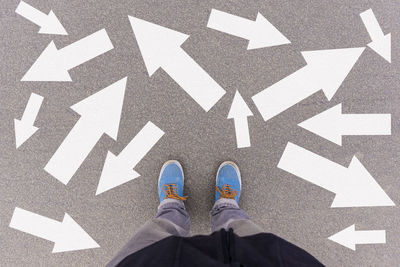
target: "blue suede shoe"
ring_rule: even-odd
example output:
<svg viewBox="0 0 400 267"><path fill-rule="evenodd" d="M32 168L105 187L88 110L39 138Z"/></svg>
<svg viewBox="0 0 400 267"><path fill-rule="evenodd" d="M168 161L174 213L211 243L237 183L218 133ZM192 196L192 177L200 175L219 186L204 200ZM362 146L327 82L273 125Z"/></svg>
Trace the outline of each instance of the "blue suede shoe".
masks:
<svg viewBox="0 0 400 267"><path fill-rule="evenodd" d="M240 196L241 190L241 178L240 171L238 167L234 162L226 161L221 164L218 170L216 178L216 201L221 198L235 199L238 204Z"/></svg>
<svg viewBox="0 0 400 267"><path fill-rule="evenodd" d="M174 160L170 160L165 162L161 170L158 182L158 190L159 198L160 202L168 198L180 200L185 200L188 198L183 196L184 178L183 170L181 165L178 161Z"/></svg>

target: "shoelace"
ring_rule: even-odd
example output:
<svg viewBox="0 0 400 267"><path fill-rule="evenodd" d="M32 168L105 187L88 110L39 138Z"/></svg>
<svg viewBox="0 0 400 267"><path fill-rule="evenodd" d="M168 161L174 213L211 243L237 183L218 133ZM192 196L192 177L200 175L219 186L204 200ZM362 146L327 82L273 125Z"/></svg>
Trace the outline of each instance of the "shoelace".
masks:
<svg viewBox="0 0 400 267"><path fill-rule="evenodd" d="M165 195L164 199L168 199L168 198L180 200L186 200L187 198L187 196L182 197L177 194L177 185L175 184L165 184L164 186L163 184L162 190L164 191Z"/></svg>
<svg viewBox="0 0 400 267"><path fill-rule="evenodd" d="M228 184L224 184L226 185L222 185L221 189L217 186L216 185L216 189L220 194L219 199L222 198L234 199L237 194L237 191L232 189L232 186Z"/></svg>

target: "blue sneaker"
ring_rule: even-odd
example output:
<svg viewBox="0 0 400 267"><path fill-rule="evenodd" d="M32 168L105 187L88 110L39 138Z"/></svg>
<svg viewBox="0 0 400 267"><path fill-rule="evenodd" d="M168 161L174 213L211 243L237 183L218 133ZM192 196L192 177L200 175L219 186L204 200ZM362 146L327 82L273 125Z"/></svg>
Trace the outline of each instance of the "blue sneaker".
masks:
<svg viewBox="0 0 400 267"><path fill-rule="evenodd" d="M183 169L181 165L178 161L174 160L170 160L165 162L161 169L161 170L158 182L158 190L159 198L160 202L168 198L180 200L185 200L188 198L183 196L184 178Z"/></svg>
<svg viewBox="0 0 400 267"><path fill-rule="evenodd" d="M218 170L216 178L216 201L221 198L234 199L238 202L240 197L241 187L241 178L240 171L238 167L235 163L230 161L226 161L221 164Z"/></svg>

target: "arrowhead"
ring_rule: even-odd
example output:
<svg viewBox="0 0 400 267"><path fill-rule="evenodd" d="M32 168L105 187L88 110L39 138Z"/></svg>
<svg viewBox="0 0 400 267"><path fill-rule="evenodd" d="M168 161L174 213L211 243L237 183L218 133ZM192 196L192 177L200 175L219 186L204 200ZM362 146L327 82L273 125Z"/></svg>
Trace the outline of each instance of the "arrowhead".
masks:
<svg viewBox="0 0 400 267"><path fill-rule="evenodd" d="M358 159L354 156L348 168L346 177L343 177L344 181L340 188L335 191L336 195L332 204L331 207L354 207L387 206L395 206L394 202L390 198L365 168Z"/></svg>
<svg viewBox="0 0 400 267"><path fill-rule="evenodd" d="M390 63L391 63L391 34L389 33L376 40L374 40L368 44L368 46L381 56Z"/></svg>
<svg viewBox="0 0 400 267"><path fill-rule="evenodd" d="M72 81L67 69L64 65L62 61L58 60L58 51L53 41L52 40L42 53L27 72L20 81Z"/></svg>
<svg viewBox="0 0 400 267"><path fill-rule="evenodd" d="M100 194L115 187L125 183L134 179L140 176L137 172L133 170L129 163L122 162L119 158L112 153L108 152L98 185L96 195Z"/></svg>
<svg viewBox="0 0 400 267"><path fill-rule="evenodd" d="M236 91L229 113L227 118L230 119L240 117L244 117L253 116L253 114L240 94L239 91Z"/></svg>
<svg viewBox="0 0 400 267"><path fill-rule="evenodd" d="M311 77L315 82L324 92L329 101L332 98L362 53L366 47L362 47L360 48L349 48L339 49L321 50L301 52L307 63L307 67L309 68Z"/></svg>
<svg viewBox="0 0 400 267"><path fill-rule="evenodd" d="M89 120L92 124L100 129L105 133L115 140L117 139L120 120L124 97L127 79L127 76L81 101L72 106L71 109L72 109L83 117Z"/></svg>
<svg viewBox="0 0 400 267"><path fill-rule="evenodd" d="M39 31L39 33L44 34L66 35L68 35L68 34L63 26L59 20L56 16L53 11L50 11L47 17L47 19L44 25L41 25L41 27Z"/></svg>
<svg viewBox="0 0 400 267"><path fill-rule="evenodd" d="M353 250L356 250L355 237L355 226L354 224L349 227L329 237L328 239L337 243Z"/></svg>
<svg viewBox="0 0 400 267"><path fill-rule="evenodd" d="M342 110L342 106L343 105L339 104L335 106L302 122L298 125L303 128L332 142L337 144L341 146L342 144L342 138L341 131L343 127L341 123Z"/></svg>
<svg viewBox="0 0 400 267"><path fill-rule="evenodd" d="M15 133L16 144L16 148L18 148L20 146L36 132L39 128L38 128L23 121L22 120L14 119Z"/></svg>
<svg viewBox="0 0 400 267"><path fill-rule="evenodd" d="M54 241L55 244L53 248L53 253L70 251L86 249L101 247L96 243L96 241L91 238L80 225L75 222L66 212L63 221L61 224L61 228L59 234Z"/></svg>
<svg viewBox="0 0 400 267"><path fill-rule="evenodd" d="M265 18L262 14L258 13L256 20L253 27L251 37L249 41L247 50L275 46L291 43L284 35Z"/></svg>
<svg viewBox="0 0 400 267"><path fill-rule="evenodd" d="M157 25L135 17L129 16L129 19L135 36L149 75L150 76L159 68L163 65L164 62L174 60L171 56L171 52L180 49L181 44L190 36L171 29Z"/></svg>

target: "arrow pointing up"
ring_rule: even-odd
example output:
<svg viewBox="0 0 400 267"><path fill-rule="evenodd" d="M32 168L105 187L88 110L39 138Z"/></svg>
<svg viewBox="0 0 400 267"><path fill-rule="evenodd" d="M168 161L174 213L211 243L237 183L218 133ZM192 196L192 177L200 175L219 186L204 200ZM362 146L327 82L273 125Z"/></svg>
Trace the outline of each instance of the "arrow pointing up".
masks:
<svg viewBox="0 0 400 267"><path fill-rule="evenodd" d="M68 35L68 34L61 23L56 16L53 11L50 11L48 15L45 14L33 7L22 1L21 1L17 7L15 11L18 14L24 17L30 21L41 27L40 28L39 33L45 34Z"/></svg>
<svg viewBox="0 0 400 267"><path fill-rule="evenodd" d="M75 111L82 116L81 117L44 168L48 173L52 175L62 183L67 184L98 141L104 133L108 135L116 141L118 132L126 84L127 78L123 78L102 90L70 107Z"/></svg>
<svg viewBox="0 0 400 267"><path fill-rule="evenodd" d="M354 224L349 227L329 237L330 240L340 244L344 246L353 250L356 250L356 244L386 244L386 231L384 230L355 231L355 226Z"/></svg>
<svg viewBox="0 0 400 267"><path fill-rule="evenodd" d="M342 145L342 135L391 135L391 114L342 114L342 105L339 104L299 124L299 126L320 136L330 141L339 145Z"/></svg>
<svg viewBox="0 0 400 267"><path fill-rule="evenodd" d="M355 207L378 206L396 206L393 202L355 156L353 158L348 168L342 166L318 155L303 148L289 142L286 147L284 152L278 164L278 168L282 169L305 180L317 185L336 194L331 207Z"/></svg>
<svg viewBox="0 0 400 267"><path fill-rule="evenodd" d="M291 42L271 24L262 14L258 13L257 16L256 21L253 21L227 13L214 9L212 9L208 22L207 27L223 32L239 37L249 40L247 50L287 44Z"/></svg>
<svg viewBox="0 0 400 267"><path fill-rule="evenodd" d="M60 222L28 211L17 207L14 211L10 224L10 227L35 236L54 242L53 253L80 250L101 247L69 216L66 212L62 222Z"/></svg>
<svg viewBox="0 0 400 267"><path fill-rule="evenodd" d="M129 16L130 22L137 41L148 72L150 76L160 67L174 80L206 111L211 109L225 93L225 90L216 83L189 55L180 47L189 36L185 34L136 18Z"/></svg>
<svg viewBox="0 0 400 267"><path fill-rule="evenodd" d="M237 144L237 148L249 147L251 146L249 132L248 122L247 117L249 116L253 116L253 114L238 91L236 91L229 113L227 119L234 119L235 128Z"/></svg>
<svg viewBox="0 0 400 267"><path fill-rule="evenodd" d="M333 97L343 81L351 70L354 65L365 48L346 48L342 49L324 50L301 52L306 61L307 65L276 83L255 95L252 98L263 118L266 121L279 114L299 102L322 89L325 95L329 100Z"/></svg>
<svg viewBox="0 0 400 267"><path fill-rule="evenodd" d="M52 40L50 43L35 62L21 80L24 81L72 81L68 71L114 48L109 38L105 29L102 29L78 41L59 50L56 47Z"/></svg>

